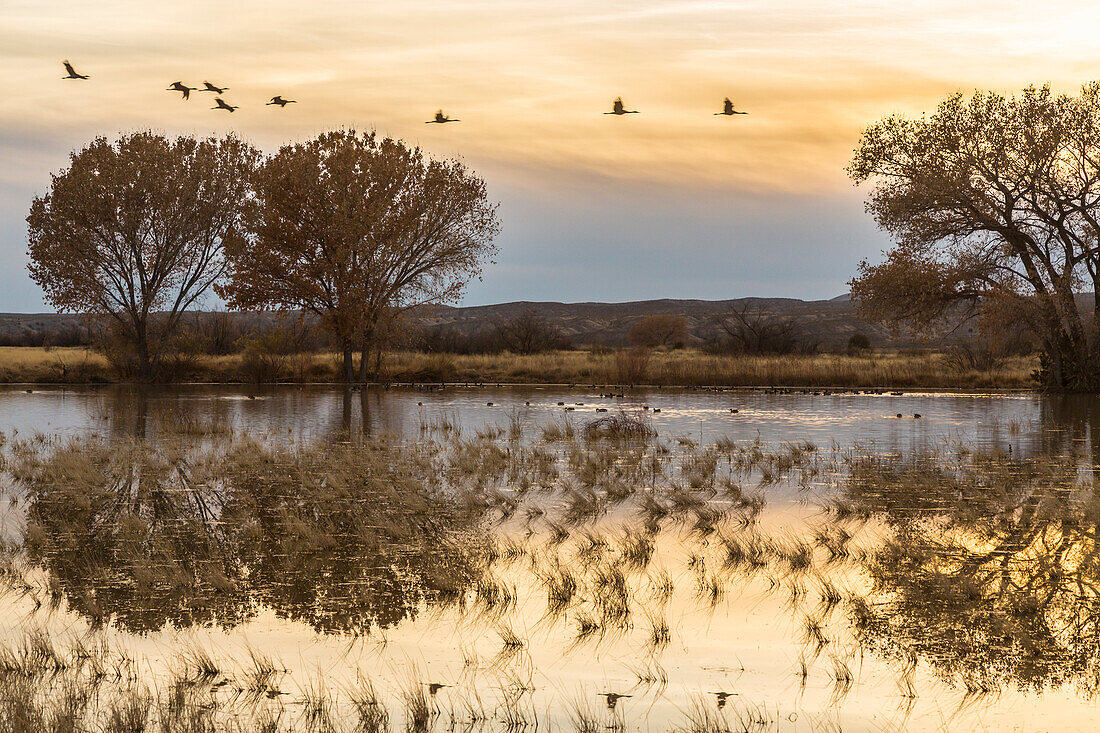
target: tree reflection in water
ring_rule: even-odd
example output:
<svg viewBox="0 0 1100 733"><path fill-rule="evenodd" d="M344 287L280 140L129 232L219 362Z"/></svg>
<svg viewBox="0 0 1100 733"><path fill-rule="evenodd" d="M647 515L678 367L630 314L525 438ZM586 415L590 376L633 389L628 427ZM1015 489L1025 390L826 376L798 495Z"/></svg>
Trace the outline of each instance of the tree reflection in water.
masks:
<svg viewBox="0 0 1100 733"><path fill-rule="evenodd" d="M24 546L31 558L47 566L57 597L64 596L71 607L98 624L111 620L129 631L149 631L172 625L216 624L229 627L251 618L263 606L281 617L301 621L322 632L365 632L374 627L387 627L416 614L423 604L454 602L479 573L486 541L476 527L479 509L440 489L428 454L381 440L293 449L268 447L240 440L226 446L195 450L181 442L105 441L91 438L50 447L24 446L13 455L12 472L29 493Z"/></svg>
<svg viewBox="0 0 1100 733"><path fill-rule="evenodd" d="M853 617L860 640L886 655L910 660L920 656L944 677L963 680L971 690L991 690L1006 685L1038 690L1074 681L1093 693L1100 675L1100 562L1097 549L1097 523L1100 518L1100 495L1090 473L1076 454L1015 460L1003 453L983 454L961 451L951 456L923 454L904 458L865 457L854 461L838 506L840 516L876 517L890 528L884 545L868 557L867 568L873 581L873 593L855 602Z"/></svg>

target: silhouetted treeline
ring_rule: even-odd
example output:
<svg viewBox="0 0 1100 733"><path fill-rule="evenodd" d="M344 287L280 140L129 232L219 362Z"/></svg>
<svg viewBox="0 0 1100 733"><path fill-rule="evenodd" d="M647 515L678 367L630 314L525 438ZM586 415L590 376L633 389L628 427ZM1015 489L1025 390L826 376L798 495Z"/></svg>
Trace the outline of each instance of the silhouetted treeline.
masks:
<svg viewBox="0 0 1100 733"><path fill-rule="evenodd" d="M511 318L483 327L471 332L466 332L454 326L442 325L422 328L411 340L410 346L419 350L432 353L475 354L495 354L507 351L516 354L525 355L572 348L570 341L561 331L544 317L532 311L525 311Z"/></svg>
<svg viewBox="0 0 1100 733"><path fill-rule="evenodd" d="M89 329L78 326L63 326L56 328L35 330L27 329L15 334L9 333L0 333L0 346L17 347L59 347L92 346L93 338Z"/></svg>
<svg viewBox="0 0 1100 733"><path fill-rule="evenodd" d="M717 354L782 355L818 353L822 349L821 339L804 320L793 316L782 316L754 311L744 305L730 307L725 313L713 317L707 331L701 335L703 349L709 353Z"/></svg>

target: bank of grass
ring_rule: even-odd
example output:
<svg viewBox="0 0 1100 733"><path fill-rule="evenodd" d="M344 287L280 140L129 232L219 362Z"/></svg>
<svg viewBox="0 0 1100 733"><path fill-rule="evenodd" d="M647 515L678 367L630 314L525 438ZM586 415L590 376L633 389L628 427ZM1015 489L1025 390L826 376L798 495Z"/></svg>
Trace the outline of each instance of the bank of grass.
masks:
<svg viewBox="0 0 1100 733"><path fill-rule="evenodd" d="M50 383L77 383L101 381L113 381L109 362L101 354L82 347L16 347L2 346L0 350L0 382L6 383L19 382Z"/></svg>
<svg viewBox="0 0 1100 733"><path fill-rule="evenodd" d="M1039 367L1037 357L1012 357L993 370L962 370L952 367L942 354L934 352L886 352L864 356L829 354L786 356L715 356L692 350L657 351L649 355L644 383L665 386L693 386L899 388L1022 389L1037 387L1030 374ZM386 355L382 379L393 382L532 383L615 385L621 383L624 367L623 358L613 352L580 350L528 355L503 354L469 355L397 352ZM333 382L340 375L338 355L323 353L278 357L259 371L242 355L192 357L176 368L180 381L215 382L271 381L269 375L275 373L282 382ZM103 355L81 348L0 347L0 382L59 383L121 382Z"/></svg>

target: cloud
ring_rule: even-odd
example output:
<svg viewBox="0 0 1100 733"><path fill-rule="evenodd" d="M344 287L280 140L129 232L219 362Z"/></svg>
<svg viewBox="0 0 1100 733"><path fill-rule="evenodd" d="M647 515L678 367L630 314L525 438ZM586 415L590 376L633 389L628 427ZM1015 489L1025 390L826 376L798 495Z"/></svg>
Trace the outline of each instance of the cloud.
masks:
<svg viewBox="0 0 1100 733"><path fill-rule="evenodd" d="M611 222L645 221L630 241L659 250L677 229L696 232L677 261L691 262L696 272L673 279L678 293L734 295L756 286L761 294L802 289L783 265L759 251L759 271L733 270L725 281L704 265L710 233L751 228L761 249L787 252L801 261L831 247L845 263L854 241L869 256L884 243L870 231L843 171L863 125L889 113L918 114L958 87L1011 89L1047 81L1071 91L1093 74L1099 8L1052 0L1040 15L1025 2L883 2L643 0L627 3L425 0L416 3L292 2L281 0L62 3L57 0L9 0L0 7L0 84L0 217L0 254L9 260L23 250L19 225L31 198L65 162L66 153L95 135L144 128L195 134L234 131L267 149L338 126L370 128L420 144L434 154L461 156L504 193L503 280L491 272L469 297L509 297L524 274L549 266L525 255L557 245L560 256L582 257L609 240ZM623 297L666 296L670 261L656 255L636 261L637 277L615 277ZM188 103L164 88L177 78L195 84L207 79L231 87L225 98L241 107L234 114L213 111L211 95L195 93ZM818 271L822 295L842 288L847 275L836 268ZM591 258L592 277L609 283L617 261L611 255ZM19 308L10 267L3 277L0 308ZM602 114L618 94L642 114L618 118ZM751 115L729 119L713 115L727 94ZM87 82L61 81L63 57L93 77ZM424 126L439 106L463 120L461 125ZM274 93L300 100L285 110L263 106ZM826 235L799 220L827 220ZM570 221L550 241L545 225ZM590 201L617 202L609 211L592 210ZM716 209L693 206L703 190Z"/></svg>

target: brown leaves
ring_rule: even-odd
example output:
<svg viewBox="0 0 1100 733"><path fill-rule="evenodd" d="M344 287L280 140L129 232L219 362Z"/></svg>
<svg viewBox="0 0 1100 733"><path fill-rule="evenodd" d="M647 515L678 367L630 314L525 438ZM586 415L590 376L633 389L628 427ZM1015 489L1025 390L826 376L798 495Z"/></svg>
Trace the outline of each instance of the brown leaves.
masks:
<svg viewBox="0 0 1100 733"><path fill-rule="evenodd" d="M1014 319L1031 323L1057 364L1087 361L1091 329L1075 304L1074 293L1083 288L1100 291L1100 157L1100 88L1091 84L1077 97L1054 94L1049 87L1029 87L1013 98L990 92L977 92L968 99L959 93L946 98L934 113L914 121L891 116L865 129L848 171L854 181L874 183L866 208L899 243L879 266L864 262L851 287L866 316L882 321L901 320L925 330L958 305L990 304L1014 312ZM1069 375L1054 375L1057 386L1068 386Z"/></svg>
<svg viewBox="0 0 1100 733"><path fill-rule="evenodd" d="M494 206L488 202L484 182L458 162L432 160L399 141L348 130L325 133L309 141L284 146L259 167L255 184L257 207L249 223L253 238L228 246L231 282L218 291L236 308L304 309L316 312L341 343L358 346L366 342L382 320L394 311L416 304L454 300L495 251L492 241L498 229Z"/></svg>
<svg viewBox="0 0 1100 733"><path fill-rule="evenodd" d="M59 310L95 313L112 317L131 343L147 377L154 371L164 342L174 329L180 312L195 302L223 272L222 243L243 238L243 218L251 170L258 156L256 149L234 137L201 139L181 137L174 140L149 132L138 132L110 141L102 136L71 156L70 168L54 176L49 193L35 199L27 219L31 276L44 290L47 300Z"/></svg>

